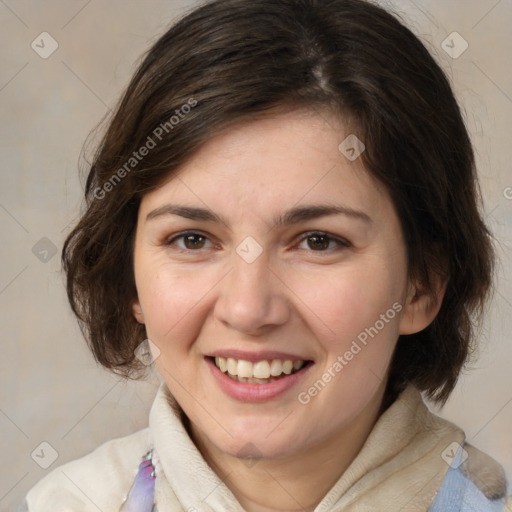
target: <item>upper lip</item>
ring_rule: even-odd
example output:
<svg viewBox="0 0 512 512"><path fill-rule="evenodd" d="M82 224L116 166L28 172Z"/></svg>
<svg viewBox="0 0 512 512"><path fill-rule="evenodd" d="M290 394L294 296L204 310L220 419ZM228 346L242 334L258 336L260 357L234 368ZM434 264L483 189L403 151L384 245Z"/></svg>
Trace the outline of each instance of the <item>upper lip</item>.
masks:
<svg viewBox="0 0 512 512"><path fill-rule="evenodd" d="M250 352L234 349L223 349L221 350L217 350L206 355L209 357L218 357L231 358L241 360L246 360L252 362L277 359L282 360L291 360L292 362L299 361L308 361L311 359L293 354L277 351L266 351Z"/></svg>

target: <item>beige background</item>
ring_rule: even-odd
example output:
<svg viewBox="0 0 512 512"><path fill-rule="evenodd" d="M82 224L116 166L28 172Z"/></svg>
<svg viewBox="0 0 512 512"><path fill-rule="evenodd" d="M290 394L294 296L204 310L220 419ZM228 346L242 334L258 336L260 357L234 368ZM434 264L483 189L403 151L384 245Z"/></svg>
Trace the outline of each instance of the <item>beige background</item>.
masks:
<svg viewBox="0 0 512 512"><path fill-rule="evenodd" d="M82 187L77 171L80 151L89 132L113 105L134 70L139 57L176 16L196 3L172 0L0 0L0 130L1 152L0 223L2 264L0 271L1 350L0 415L0 511L14 510L29 488L55 466L84 455L104 441L145 427L157 380L144 383L126 383L98 368L89 354L68 307L59 266L59 254L63 240L79 211ZM512 0L397 0L386 3L404 15L413 30L424 39L451 77L462 105L477 149L479 168L485 197L487 220L498 238L501 261L498 289L482 334L481 356L473 370L463 377L442 414L464 428L471 442L501 461L512 481L512 345L509 334L512 327L512 260L510 243L512 234L512 160L511 126L512 108L511 38ZM48 59L42 59L31 47L31 42L43 31L50 33L60 46ZM462 55L454 60L442 48L442 41L455 30L470 44ZM56 461L44 471L30 455L45 440L59 453ZM43 463L53 453L47 448L44 457L34 458Z"/></svg>

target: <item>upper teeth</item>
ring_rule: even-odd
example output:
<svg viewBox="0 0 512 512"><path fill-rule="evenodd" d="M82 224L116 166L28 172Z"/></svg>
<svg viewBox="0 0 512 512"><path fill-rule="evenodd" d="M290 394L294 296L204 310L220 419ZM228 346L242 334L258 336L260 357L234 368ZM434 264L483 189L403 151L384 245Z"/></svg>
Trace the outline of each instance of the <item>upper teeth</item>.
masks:
<svg viewBox="0 0 512 512"><path fill-rule="evenodd" d="M291 374L293 370L298 370L304 365L304 361L300 360L293 362L290 360L281 360L275 359L270 361L266 360L258 361L254 363L246 360L221 357L215 357L215 364L223 372L227 372L232 375L235 375L239 377L252 378L267 379L271 376L277 377L283 373L287 375Z"/></svg>

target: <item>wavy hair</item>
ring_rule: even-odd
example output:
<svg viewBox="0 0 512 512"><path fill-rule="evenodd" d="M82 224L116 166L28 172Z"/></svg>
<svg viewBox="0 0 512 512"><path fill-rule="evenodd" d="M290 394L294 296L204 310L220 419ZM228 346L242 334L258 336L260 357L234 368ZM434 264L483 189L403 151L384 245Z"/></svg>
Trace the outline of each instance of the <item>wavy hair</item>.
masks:
<svg viewBox="0 0 512 512"><path fill-rule="evenodd" d="M156 41L144 57L113 114L90 167L85 190L85 211L65 242L62 253L69 301L97 362L126 377L137 378L141 367L133 352L147 334L132 316L131 304L136 296L132 256L138 208L142 197L174 174L205 142L225 126L281 108L328 108L351 120L354 132L367 146L361 157L368 172L387 188L398 214L406 241L409 277L430 289L433 272L447 276L448 282L441 309L433 322L423 331L399 338L389 371L387 398L393 398L411 382L435 401L444 403L454 387L475 341L475 328L492 287L494 256L491 236L481 216L481 201L472 146L461 112L446 75L422 43L395 15L365 0L213 0L189 12ZM135 157L151 138L157 144L142 158Z"/></svg>

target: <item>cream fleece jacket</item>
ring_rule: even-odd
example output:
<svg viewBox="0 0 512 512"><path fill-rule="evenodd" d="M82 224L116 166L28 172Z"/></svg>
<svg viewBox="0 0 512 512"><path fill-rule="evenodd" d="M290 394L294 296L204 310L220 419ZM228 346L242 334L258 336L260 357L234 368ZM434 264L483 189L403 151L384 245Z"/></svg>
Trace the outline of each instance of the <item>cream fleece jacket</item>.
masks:
<svg viewBox="0 0 512 512"><path fill-rule="evenodd" d="M158 512L244 512L234 495L206 463L190 438L180 419L177 404L163 383L157 393L149 418L149 427L134 434L107 442L89 454L54 470L29 491L26 498L26 511L35 512L118 512L130 489L143 455L153 448L153 459L156 470L155 501ZM358 455L313 512L426 512L432 504L450 466L448 457L454 448L464 443L465 435L457 426L432 414L424 403L419 391L412 386L407 388L379 419ZM504 498L506 491L506 482L503 469L491 458L469 445L464 444L468 456L460 470L490 499ZM510 496L504 511L512 512L512 500Z"/></svg>

